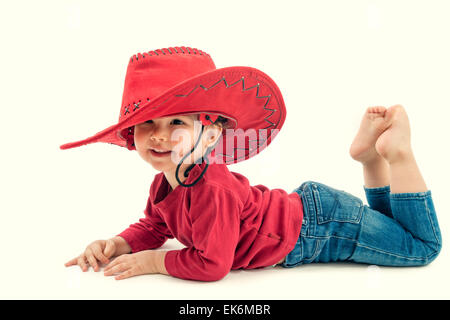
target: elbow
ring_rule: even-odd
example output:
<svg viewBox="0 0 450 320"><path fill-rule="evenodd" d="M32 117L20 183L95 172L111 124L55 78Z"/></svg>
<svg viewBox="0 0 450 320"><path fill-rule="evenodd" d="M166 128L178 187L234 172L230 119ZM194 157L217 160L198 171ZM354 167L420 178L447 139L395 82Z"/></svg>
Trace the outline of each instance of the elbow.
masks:
<svg viewBox="0 0 450 320"><path fill-rule="evenodd" d="M229 267L225 266L215 266L217 267L210 268L204 275L204 281L217 281L221 280L229 273L231 269Z"/></svg>
<svg viewBox="0 0 450 320"><path fill-rule="evenodd" d="M217 273L216 274L215 281L221 280L231 271L228 269L225 269L221 270Z"/></svg>

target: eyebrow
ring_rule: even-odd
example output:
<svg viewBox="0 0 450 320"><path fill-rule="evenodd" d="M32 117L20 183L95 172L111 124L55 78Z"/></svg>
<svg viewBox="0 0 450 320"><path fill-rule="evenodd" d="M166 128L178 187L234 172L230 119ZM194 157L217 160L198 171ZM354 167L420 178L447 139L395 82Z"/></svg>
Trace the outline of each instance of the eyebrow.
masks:
<svg viewBox="0 0 450 320"><path fill-rule="evenodd" d="M196 120L194 119L195 117L188 115L176 115L174 116L169 116L168 118L172 119L181 118L192 120Z"/></svg>
<svg viewBox="0 0 450 320"><path fill-rule="evenodd" d="M198 117L195 117L195 115L173 115L175 116L171 116L163 117L169 120L178 119L183 119L181 120L190 119L188 120L193 121L197 120ZM150 119L148 120L162 119L160 118L156 118L154 119Z"/></svg>

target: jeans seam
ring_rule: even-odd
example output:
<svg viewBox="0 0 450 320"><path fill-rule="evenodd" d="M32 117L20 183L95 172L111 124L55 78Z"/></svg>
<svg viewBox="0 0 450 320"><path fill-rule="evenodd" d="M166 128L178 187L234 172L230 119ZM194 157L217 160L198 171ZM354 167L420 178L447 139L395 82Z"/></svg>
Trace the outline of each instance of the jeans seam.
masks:
<svg viewBox="0 0 450 320"><path fill-rule="evenodd" d="M398 201L405 200L421 200L425 198L417 196L412 196L410 197L394 197L390 200Z"/></svg>
<svg viewBox="0 0 450 320"><path fill-rule="evenodd" d="M309 236L305 238L313 239L317 240L314 248L313 255L309 258L305 258L301 261L312 261L318 257L320 253L319 249L318 251L319 243L323 240L330 240L328 239L333 238L350 241L356 244L357 244L357 240L355 239L348 238L344 237L340 237L333 235L329 236L320 237L314 236Z"/></svg>
<svg viewBox="0 0 450 320"><path fill-rule="evenodd" d="M364 207L363 201L361 199L357 198L359 206L359 211L356 219L344 218L343 217L341 221L339 218L331 218L333 219L319 221L319 220L324 219L323 216L323 210L321 202L320 192L317 190L317 186L318 187L316 183L311 183L313 184L312 193L313 202L315 206L316 210L317 225L320 225L332 222L343 223L359 224L361 220ZM335 197L335 201L339 201L336 199Z"/></svg>
<svg viewBox="0 0 450 320"><path fill-rule="evenodd" d="M318 249L319 247L319 242L321 241L316 241L313 255L311 256L313 257L303 259L303 261L313 261L319 254L320 253Z"/></svg>
<svg viewBox="0 0 450 320"><path fill-rule="evenodd" d="M320 218L318 217L322 215L322 209L319 192L317 189L317 187L314 183L313 185L312 192L313 203L316 209L316 216L317 220ZM316 222L318 223L318 221Z"/></svg>
<svg viewBox="0 0 450 320"><path fill-rule="evenodd" d="M441 246L441 242L438 237L433 219L431 219L431 213L427 202L425 198L424 201L426 209L428 219L433 231L433 234L435 238L435 240L438 246ZM430 248L433 250L433 254L439 251L433 248Z"/></svg>
<svg viewBox="0 0 450 320"><path fill-rule="evenodd" d="M347 240L355 242L358 240L350 238L349 238L333 235L329 235L331 236L302 236L305 238L320 240L329 240L330 238L334 238L338 239Z"/></svg>
<svg viewBox="0 0 450 320"><path fill-rule="evenodd" d="M361 247L366 249L371 250L376 252L385 254L408 260L420 261L420 260L424 261L428 260L430 256L434 255L437 252L433 252L428 255L424 257L418 257L404 256L396 254L378 249L366 246L359 243L356 243L356 246Z"/></svg>
<svg viewBox="0 0 450 320"><path fill-rule="evenodd" d="M391 200L398 200L417 199L425 199L431 195L431 192L429 191L425 191L427 192L409 193L390 193Z"/></svg>

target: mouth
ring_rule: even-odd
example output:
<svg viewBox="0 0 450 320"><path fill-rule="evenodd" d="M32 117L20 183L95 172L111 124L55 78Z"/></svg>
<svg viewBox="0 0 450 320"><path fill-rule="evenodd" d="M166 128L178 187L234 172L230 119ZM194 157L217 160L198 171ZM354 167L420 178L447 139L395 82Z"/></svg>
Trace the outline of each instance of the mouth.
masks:
<svg viewBox="0 0 450 320"><path fill-rule="evenodd" d="M150 149L151 154L157 157L162 157L170 155L173 152L170 150L166 150L154 148L150 148L149 151Z"/></svg>

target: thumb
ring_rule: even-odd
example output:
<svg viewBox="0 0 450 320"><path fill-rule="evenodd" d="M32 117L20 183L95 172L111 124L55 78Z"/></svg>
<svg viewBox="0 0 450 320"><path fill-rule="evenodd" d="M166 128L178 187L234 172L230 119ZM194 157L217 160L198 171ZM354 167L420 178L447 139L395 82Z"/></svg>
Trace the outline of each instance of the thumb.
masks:
<svg viewBox="0 0 450 320"><path fill-rule="evenodd" d="M112 257L115 252L115 243L111 240L107 240L106 243L104 251L104 255L108 258Z"/></svg>

